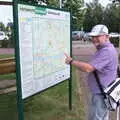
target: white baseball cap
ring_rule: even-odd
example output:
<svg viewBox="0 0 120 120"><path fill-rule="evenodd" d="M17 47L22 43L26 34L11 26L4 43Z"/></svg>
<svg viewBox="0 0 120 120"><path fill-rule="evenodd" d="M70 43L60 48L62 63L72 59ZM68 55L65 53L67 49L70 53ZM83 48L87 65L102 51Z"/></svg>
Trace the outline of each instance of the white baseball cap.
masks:
<svg viewBox="0 0 120 120"><path fill-rule="evenodd" d="M108 35L108 30L107 26L100 24L94 26L89 34L89 36L93 36L104 35L104 34Z"/></svg>

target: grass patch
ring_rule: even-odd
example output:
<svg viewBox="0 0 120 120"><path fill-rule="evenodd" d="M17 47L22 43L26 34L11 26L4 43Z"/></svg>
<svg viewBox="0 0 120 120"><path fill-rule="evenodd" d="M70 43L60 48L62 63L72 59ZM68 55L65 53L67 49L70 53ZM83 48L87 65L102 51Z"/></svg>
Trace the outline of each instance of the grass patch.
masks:
<svg viewBox="0 0 120 120"><path fill-rule="evenodd" d="M11 74L6 74L0 75L0 80L11 80L16 79L16 74L14 73L9 73Z"/></svg>
<svg viewBox="0 0 120 120"><path fill-rule="evenodd" d="M0 54L0 59L6 58L15 57L14 54Z"/></svg>
<svg viewBox="0 0 120 120"><path fill-rule="evenodd" d="M77 89L76 87L75 78L76 80L75 68L73 68L73 81L72 98L72 108L71 112L69 109L69 105L68 88L68 81L66 81L42 93L30 98L29 99L25 101L25 120L82 120L83 112L80 102Z"/></svg>
<svg viewBox="0 0 120 120"><path fill-rule="evenodd" d="M17 117L18 119L17 112L17 107L16 103L17 105L16 101L17 103L16 98L16 92L14 92L12 93L0 95L0 120L18 120Z"/></svg>
<svg viewBox="0 0 120 120"><path fill-rule="evenodd" d="M24 101L24 110L25 120L83 120L82 117L84 114L82 109L83 107L80 102L77 89L76 82L75 82L76 77L75 68L73 66L73 70L72 74L73 78L72 86L73 84L72 95L72 107L73 107L71 111L69 109L69 104L68 106L69 101L68 92L68 81L64 81L64 82L41 93L32 97L29 98ZM16 97L16 93L8 93L10 94L0 95L0 118L3 120L18 120L17 117L17 112Z"/></svg>

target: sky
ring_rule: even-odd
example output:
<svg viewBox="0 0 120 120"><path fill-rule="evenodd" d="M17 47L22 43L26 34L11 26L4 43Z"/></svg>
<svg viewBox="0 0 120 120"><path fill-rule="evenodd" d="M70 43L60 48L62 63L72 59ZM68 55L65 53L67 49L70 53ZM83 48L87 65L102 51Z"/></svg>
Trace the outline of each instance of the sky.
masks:
<svg viewBox="0 0 120 120"><path fill-rule="evenodd" d="M1 1L6 1L11 2L13 0L0 0Z"/></svg>
<svg viewBox="0 0 120 120"><path fill-rule="evenodd" d="M13 17L12 10L12 6L8 5L7 6L1 5L0 6L0 22L3 22L6 26L7 24L7 23L11 21L12 23L13 21ZM12 2L12 0L0 0L1 1L5 1Z"/></svg>
<svg viewBox="0 0 120 120"><path fill-rule="evenodd" d="M3 22L6 26L8 22L13 22L13 17L12 10L12 6L9 5L9 6L0 5L0 22Z"/></svg>
<svg viewBox="0 0 120 120"><path fill-rule="evenodd" d="M12 6L8 5L9 6L0 5L0 22L3 22L6 26L9 21L13 22L13 17L12 10ZM105 6L109 3L111 2L108 0L100 0L100 3L104 6ZM85 2L89 3L90 2L93 0L85 0ZM0 0L1 1L7 1L11 2L13 0Z"/></svg>
<svg viewBox="0 0 120 120"><path fill-rule="evenodd" d="M101 4L102 5L105 7L107 4L113 2L109 0L99 0L99 1ZM92 2L92 0L83 0L87 3Z"/></svg>

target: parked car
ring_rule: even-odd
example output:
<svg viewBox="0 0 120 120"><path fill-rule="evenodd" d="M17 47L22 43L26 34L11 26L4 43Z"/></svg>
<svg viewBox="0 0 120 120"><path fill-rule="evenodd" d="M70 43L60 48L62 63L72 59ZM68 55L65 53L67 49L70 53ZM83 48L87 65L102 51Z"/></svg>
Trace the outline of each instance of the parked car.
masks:
<svg viewBox="0 0 120 120"><path fill-rule="evenodd" d="M0 32L0 40L8 40L9 38L6 34L5 36L5 32L1 31Z"/></svg>
<svg viewBox="0 0 120 120"><path fill-rule="evenodd" d="M72 31L72 39L75 40L79 40L83 39L84 33L84 31Z"/></svg>
<svg viewBox="0 0 120 120"><path fill-rule="evenodd" d="M111 37L120 37L120 34L118 33L113 33L113 32L108 35Z"/></svg>
<svg viewBox="0 0 120 120"><path fill-rule="evenodd" d="M89 37L89 32L86 32L83 37L84 41L91 41L92 37L90 35Z"/></svg>

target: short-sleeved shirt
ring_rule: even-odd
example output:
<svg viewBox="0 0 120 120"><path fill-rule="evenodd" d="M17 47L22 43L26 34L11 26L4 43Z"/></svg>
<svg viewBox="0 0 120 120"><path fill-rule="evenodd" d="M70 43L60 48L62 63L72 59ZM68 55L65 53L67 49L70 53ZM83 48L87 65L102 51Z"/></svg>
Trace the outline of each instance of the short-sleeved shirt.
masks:
<svg viewBox="0 0 120 120"><path fill-rule="evenodd" d="M113 45L114 44L111 44L108 40L100 49L96 51L95 55L93 56L91 61L88 63L91 65L96 69L98 75L100 80L103 87L104 88L108 86L113 80L115 80L117 73L118 60L118 56L116 50ZM92 72L88 74L88 85L92 93L101 93L97 83L96 84L96 79L93 74L93 72Z"/></svg>

